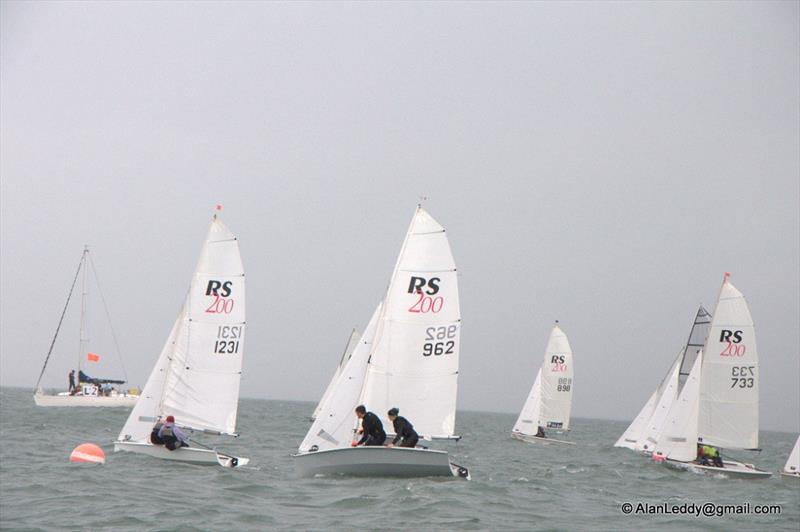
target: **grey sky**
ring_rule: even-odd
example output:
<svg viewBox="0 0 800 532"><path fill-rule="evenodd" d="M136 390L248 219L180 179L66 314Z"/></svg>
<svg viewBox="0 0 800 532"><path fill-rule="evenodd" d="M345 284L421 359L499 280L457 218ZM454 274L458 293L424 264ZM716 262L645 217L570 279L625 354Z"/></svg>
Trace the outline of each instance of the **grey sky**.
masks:
<svg viewBox="0 0 800 532"><path fill-rule="evenodd" d="M240 237L248 281L248 332L241 394L245 396L317 400L331 375L352 326L363 327L384 290L418 196L428 195L427 209L447 228L459 270L463 321L459 407L517 412L533 382L552 322L559 318L577 356L574 416L631 419L661 379L686 335L698 303L712 307L725 270L748 299L756 323L761 364L761 428L800 431L800 276L800 140L798 3L357 3L61 3L3 2L1 16L0 110L2 385L34 386L84 242L91 246L133 383L143 384L180 308L215 202L225 205L224 220ZM65 329L44 384L63 386L78 349L74 318Z"/></svg>

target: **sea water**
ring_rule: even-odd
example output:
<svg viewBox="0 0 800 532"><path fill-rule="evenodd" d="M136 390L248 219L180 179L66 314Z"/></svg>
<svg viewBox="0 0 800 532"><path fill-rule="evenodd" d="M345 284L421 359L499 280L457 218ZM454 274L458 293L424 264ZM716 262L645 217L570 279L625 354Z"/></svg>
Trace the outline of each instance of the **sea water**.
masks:
<svg viewBox="0 0 800 532"><path fill-rule="evenodd" d="M292 456L309 427L313 403L241 399L238 421L239 439L203 438L231 453L252 458L249 467L234 470L166 461L130 453L113 453L112 443L129 414L129 409L36 407L30 390L2 388L0 392L0 528L18 530L262 530L283 528L297 530L616 530L625 529L800 530L800 483L786 484L777 475L762 481L718 478L670 469L613 444L626 427L624 422L574 418L568 438L575 446L544 446L516 441L508 435L516 417L512 414L459 411L457 425L462 442L433 445L450 450L453 460L470 468L472 481L450 478L418 478L414 479L338 477L296 478ZM781 515L728 515L720 517L696 517L681 515L625 515L620 508L625 503L659 503L780 504ZM734 455L769 471L778 472L794 444L795 434L761 431L761 454L740 452ZM96 442L108 453L106 465L77 464L67 461L72 448L83 442Z"/></svg>

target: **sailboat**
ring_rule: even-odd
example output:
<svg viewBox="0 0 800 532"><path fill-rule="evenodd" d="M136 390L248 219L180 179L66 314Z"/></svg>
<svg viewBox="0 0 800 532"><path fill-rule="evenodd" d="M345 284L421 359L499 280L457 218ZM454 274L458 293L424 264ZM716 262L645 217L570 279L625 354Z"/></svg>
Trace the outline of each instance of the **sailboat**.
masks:
<svg viewBox="0 0 800 532"><path fill-rule="evenodd" d="M676 400L672 404L652 455L654 460L676 467L711 474L742 478L768 478L772 473L759 470L752 465L724 458L721 467L703 463L698 458L698 444L712 446L718 449L758 450L758 385L759 363L753 321L744 296L734 287L726 273L718 298L709 333L702 350L698 352L686 381Z"/></svg>
<svg viewBox="0 0 800 532"><path fill-rule="evenodd" d="M89 247L85 246L69 292L68 297L34 390L34 401L37 406L48 407L73 407L77 406L106 407L133 407L139 396L134 390L122 391L115 387L127 382L127 376L123 379L95 378L88 376L81 368L85 356L89 361L97 361L101 356L88 351L90 342L87 335L88 281L88 273L91 268L95 282L97 282L97 274L90 253ZM46 394L40 385L51 357L65 316L79 277L81 278L81 310L79 324L78 372L76 378L73 370L70 376L71 390L54 394ZM118 344L104 299L97 283L108 321L108 326L113 338L119 356Z"/></svg>
<svg viewBox="0 0 800 532"><path fill-rule="evenodd" d="M573 387L574 366L573 355L567 336L561 329L557 321L551 332L545 352L543 363L538 372L529 395L511 432L512 438L531 443L574 445L572 442L545 437L544 429L565 432L569 431L569 426Z"/></svg>
<svg viewBox="0 0 800 532"><path fill-rule="evenodd" d="M679 351L668 372L642 409L628 428L616 442L614 447L625 447L646 454L651 454L657 442L658 436L662 433L667 415L672 405L685 385L690 371L699 352L703 347L711 325L712 315L701 305L696 313L686 342Z"/></svg>
<svg viewBox="0 0 800 532"><path fill-rule="evenodd" d="M150 436L154 425L165 420L167 416L174 416L177 425L187 433L236 436L236 422L245 334L245 279L237 238L215 214L211 224L184 303L138 401L114 443L114 450L138 453L164 459L203 464L217 464L228 467L244 466L250 459L225 454L194 440L190 446L170 451L163 446L151 443Z"/></svg>
<svg viewBox="0 0 800 532"><path fill-rule="evenodd" d="M397 406L424 440L460 438L454 434L461 322L456 269L445 230L426 210L418 206L412 219L383 300L378 304L356 347L337 378L329 397L294 455L297 471L302 477L323 474L342 474L368 476L455 476L469 478L469 470L451 462L447 452L418 446L413 448L370 446L351 447L358 421L353 410L361 403L380 417L388 433L392 427L386 411Z"/></svg>
<svg viewBox="0 0 800 532"><path fill-rule="evenodd" d="M798 437L788 459L780 473L783 480L792 480L800 483L800 435Z"/></svg>
<svg viewBox="0 0 800 532"><path fill-rule="evenodd" d="M353 351L357 345L360 338L360 334L356 328L353 328L345 348L333 377L330 381L322 397L316 407L311 417L311 421L314 421L318 416L332 392L335 384L344 366L351 356Z"/></svg>

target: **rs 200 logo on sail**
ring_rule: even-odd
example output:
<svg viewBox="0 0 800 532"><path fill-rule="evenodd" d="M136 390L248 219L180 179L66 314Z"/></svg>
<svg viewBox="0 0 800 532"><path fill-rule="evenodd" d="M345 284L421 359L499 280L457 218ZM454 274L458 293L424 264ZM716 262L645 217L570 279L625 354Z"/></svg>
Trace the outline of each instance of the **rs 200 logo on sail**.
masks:
<svg viewBox="0 0 800 532"><path fill-rule="evenodd" d="M416 294L419 296L407 311L411 313L436 313L440 312L444 304L444 297L435 295L439 292L441 279L438 277L425 278L411 275L408 286L407 293L412 294Z"/></svg>
<svg viewBox="0 0 800 532"><path fill-rule="evenodd" d="M223 282L218 280L210 279L207 285L205 295L213 298L209 305L205 310L205 313L216 314L228 314L233 310L235 302L231 296L233 291L233 281L227 281Z"/></svg>

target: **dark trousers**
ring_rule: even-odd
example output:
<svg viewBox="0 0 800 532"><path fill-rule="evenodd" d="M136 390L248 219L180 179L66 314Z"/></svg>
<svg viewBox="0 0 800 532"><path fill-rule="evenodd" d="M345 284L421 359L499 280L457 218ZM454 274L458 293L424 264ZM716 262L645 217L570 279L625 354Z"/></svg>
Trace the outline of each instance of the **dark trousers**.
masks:
<svg viewBox="0 0 800 532"><path fill-rule="evenodd" d="M366 440L363 445L366 446L379 446L383 445L386 439L385 433L377 435L371 435L373 434L368 435Z"/></svg>
<svg viewBox="0 0 800 532"><path fill-rule="evenodd" d="M399 445L401 447L407 447L412 448L416 446L419 440L418 434L417 436L416 434L407 439L403 439Z"/></svg>

